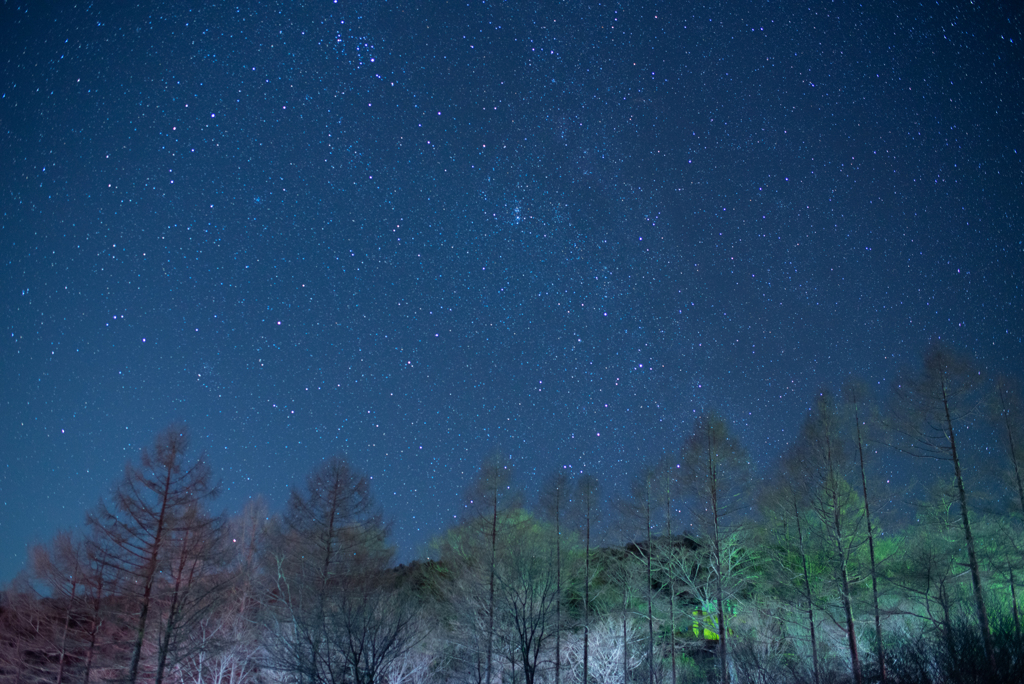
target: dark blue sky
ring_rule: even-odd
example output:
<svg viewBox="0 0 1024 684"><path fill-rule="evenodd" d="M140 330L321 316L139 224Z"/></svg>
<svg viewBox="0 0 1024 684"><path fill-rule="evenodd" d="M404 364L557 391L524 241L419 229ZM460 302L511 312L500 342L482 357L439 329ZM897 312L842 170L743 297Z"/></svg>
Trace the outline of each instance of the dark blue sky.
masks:
<svg viewBox="0 0 1024 684"><path fill-rule="evenodd" d="M597 471L609 482L623 480L642 458L677 448L700 408L716 405L735 426L754 460L766 467L780 455L816 389L856 372L885 388L895 368L916 363L928 339L941 336L994 370L1019 373L1024 365L1024 186L1024 66L1019 3L813 3L341 2L189 3L5 3L0 11L0 324L0 582L24 565L27 545L80 522L144 445L173 420L184 420L224 483L223 505L231 511L258 493L277 508L317 461L342 451L372 482L407 559L461 511L461 493L481 459L496 447L508 453L527 489L556 464Z"/></svg>

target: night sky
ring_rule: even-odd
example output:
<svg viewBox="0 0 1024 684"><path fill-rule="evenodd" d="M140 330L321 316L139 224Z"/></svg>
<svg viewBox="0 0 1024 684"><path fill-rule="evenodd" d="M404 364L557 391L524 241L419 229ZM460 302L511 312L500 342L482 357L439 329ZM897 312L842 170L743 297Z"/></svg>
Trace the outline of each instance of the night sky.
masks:
<svg viewBox="0 0 1024 684"><path fill-rule="evenodd" d="M405 2L201 3L4 3L0 9L0 583L25 565L26 546L76 526L162 428L179 419L193 431L193 456L205 451L224 486L219 505L232 512L259 493L277 510L317 462L340 452L369 477L404 560L411 559L462 510L462 493L482 459L496 448L507 454L528 491L558 465L597 472L607 483L625 481L641 460L679 447L698 410L713 405L727 416L763 473L787 446L816 390L857 373L884 389L898 368L916 365L929 339L939 338L975 355L988 370L1019 373L1024 366L1024 61L1020 2L753 3Z"/></svg>

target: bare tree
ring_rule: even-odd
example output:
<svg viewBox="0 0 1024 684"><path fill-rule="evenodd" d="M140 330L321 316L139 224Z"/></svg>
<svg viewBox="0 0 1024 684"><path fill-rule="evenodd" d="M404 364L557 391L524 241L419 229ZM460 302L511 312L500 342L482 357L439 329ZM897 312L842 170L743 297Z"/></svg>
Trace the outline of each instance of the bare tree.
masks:
<svg viewBox="0 0 1024 684"><path fill-rule="evenodd" d="M185 462L189 439L187 429L181 425L173 425L158 436L152 449L143 449L138 466L128 463L123 479L113 494L111 505L101 502L98 511L86 517L96 536L103 539L112 554L111 562L126 579L121 587L137 589L134 593L122 598L132 609L135 627L126 682L134 684L138 677L149 620L163 572L168 568L169 553L178 539L191 533L202 533L195 526L194 512L217 494L208 466L202 457L191 463Z"/></svg>
<svg viewBox="0 0 1024 684"><path fill-rule="evenodd" d="M726 607L727 572L734 568L730 542L735 539L743 514L749 507L749 499L746 495L750 486L749 463L743 449L731 435L724 420L714 412L706 412L697 419L694 429L684 445L681 455L689 511L700 541L708 549L708 569L714 582L716 611L718 618L718 650L721 682L729 683L727 614Z"/></svg>
<svg viewBox="0 0 1024 684"><path fill-rule="evenodd" d="M1019 515L1024 515L1024 441L1021 437L1023 411L1019 395L1005 377L999 377L996 383L996 406L998 429L1008 462L1010 479L1015 496L1015 512Z"/></svg>
<svg viewBox="0 0 1024 684"><path fill-rule="evenodd" d="M810 506L820 522L817 528L824 536L833 574L838 585L853 676L856 683L861 684L863 677L852 604L851 562L855 550L864 540L863 518L864 508L846 479L851 466L842 439L838 414L833 397L826 391L822 391L817 397L810 413L805 421L795 446L797 458L807 474Z"/></svg>
<svg viewBox="0 0 1024 684"><path fill-rule="evenodd" d="M646 618L648 631L647 646L648 683L654 684L654 649L655 645L654 632L654 546L653 541L655 530L658 525L657 517L661 510L658 499L659 489L659 473L656 467L643 465L631 483L628 495L619 501L618 506L631 537L635 540L629 547L643 560L645 575ZM642 539L639 544L637 537Z"/></svg>
<svg viewBox="0 0 1024 684"><path fill-rule="evenodd" d="M119 583L123 579L115 563L116 555L110 547L107 539L85 538L84 550L88 564L88 572L85 578L87 586L86 619L87 641L85 660L83 664L82 684L89 684L92 673L99 666L104 667L109 666L111 658L116 650L108 644L106 649L101 649L100 639L102 630L107 626L108 618L114 610L114 599L121 593Z"/></svg>
<svg viewBox="0 0 1024 684"><path fill-rule="evenodd" d="M521 508L522 496L512 485L513 471L507 459L496 451L486 458L467 490L465 511L458 525L448 531L436 541L436 550L446 571L442 576L439 592L460 607L448 619L456 649L455 661L474 673L472 678L479 683L492 682L497 668L495 663L500 619L498 602L499 566L508 542L516 536L515 528L528 520ZM508 657L514 658L514 652L506 648Z"/></svg>
<svg viewBox="0 0 1024 684"><path fill-rule="evenodd" d="M224 557L228 564L218 570L218 599L213 607L190 621L188 649L179 651L173 670L176 679L193 684L212 682L219 684L236 684L257 679L264 653L263 643L269 636L263 631L259 620L261 585L266 578L261 572L259 549L264 543L268 515L264 500L258 496L246 503L243 511L229 520L225 532L224 545L229 551Z"/></svg>
<svg viewBox="0 0 1024 684"><path fill-rule="evenodd" d="M879 574L875 543L875 531L872 521L865 458L867 409L865 403L866 391L862 383L852 380L842 389L846 408L851 415L854 428L852 436L858 459L868 546L872 589L872 602L875 622L877 657L880 682L884 684L888 683L881 619L881 611L879 601L878 580Z"/></svg>
<svg viewBox="0 0 1024 684"><path fill-rule="evenodd" d="M270 534L270 564L274 579L273 602L278 610L271 613L278 621L273 630L279 636L271 646L274 664L304 682L342 682L349 675L350 655L340 648L336 630L347 621L345 610L352 609L350 589L367 575L381 571L390 560L393 551L386 545L387 527L370 493L368 478L357 473L339 456L321 463L310 475L303 490L293 489L284 518Z"/></svg>
<svg viewBox="0 0 1024 684"><path fill-rule="evenodd" d="M553 557L555 550L550 541L550 532L543 526L525 519L510 530L511 534L499 558L496 571L497 609L511 639L514 666L516 660L521 663L526 684L534 684L537 680L542 656L548 648L553 636L557 637L556 617L561 596L557 563ZM560 654L556 651L556 662Z"/></svg>
<svg viewBox="0 0 1024 684"><path fill-rule="evenodd" d="M953 483L947 482L933 487L923 505L919 505L919 523L913 534L909 536L888 573L889 580L901 589L907 599L902 606L904 613L914 617L936 633L945 650L945 661L952 666L951 673L956 672L955 664L958 658L956 631L960 606L972 593L964 590L962 527L955 512L957 497Z"/></svg>
<svg viewBox="0 0 1024 684"><path fill-rule="evenodd" d="M771 557L781 577L782 597L787 602L792 600L790 582L795 582L795 591L806 613L808 634L811 648L811 670L814 684L819 684L821 678L818 648L817 623L815 612L816 591L812 586L813 580L807 540L806 519L809 508L809 488L806 482L807 474L799 458L798 452L791 448L786 454L780 467L768 488L762 490L758 498L759 508L771 537L767 545L772 548Z"/></svg>
<svg viewBox="0 0 1024 684"><path fill-rule="evenodd" d="M592 577L591 564L593 532L599 521L600 514L599 497L599 483L596 477L586 472L580 478L576 485L576 494L574 510L576 525L584 544L583 597L583 627L581 657L583 683L589 682L589 640L591 613L591 591Z"/></svg>
<svg viewBox="0 0 1024 684"><path fill-rule="evenodd" d="M50 661L43 655L41 646L49 639L52 620L38 600L27 576L23 573L16 577L0 594L0 682L16 684L41 684L54 681Z"/></svg>
<svg viewBox="0 0 1024 684"><path fill-rule="evenodd" d="M556 572L555 578L557 599L555 605L555 620L554 633L555 641L554 676L555 684L561 684L561 656L563 577L563 551L562 547L563 529L563 520L573 498L573 482L564 468L559 468L546 480L541 490L540 503L541 513L552 527L555 549L555 556L554 560Z"/></svg>
<svg viewBox="0 0 1024 684"><path fill-rule="evenodd" d="M641 628L635 620L627 620L624 633L615 615L606 615L595 621L595 625L590 631L590 638L593 643L591 662L587 676L582 675L584 661L582 635L575 635L568 640L567 659L571 669L579 673L579 682L589 684L619 684L629 681L629 674L636 671L644 663L644 652L640 649L630 647L641 640Z"/></svg>
<svg viewBox="0 0 1024 684"><path fill-rule="evenodd" d="M410 593L387 585L378 577L363 577L359 582L349 583L335 599L333 609L329 612L326 634L329 650L338 654L343 663L344 676L333 681L357 684L373 684L379 681L395 662L402 658L415 643L418 636L416 625L418 612Z"/></svg>
<svg viewBox="0 0 1024 684"><path fill-rule="evenodd" d="M907 376L895 385L890 424L896 434L903 438L893 446L912 456L947 462L952 466L971 576L976 609L988 666L994 675L996 668L994 646L971 521L958 441L962 430L974 420L980 406L982 381L981 374L969 362L938 343L933 343L926 351L922 366L918 372Z"/></svg>
<svg viewBox="0 0 1024 684"><path fill-rule="evenodd" d="M213 611L224 596L229 578L224 571L229 560L225 546L225 517L211 515L197 501L181 514L168 546L166 580L161 583L156 594L155 613L160 629L157 639L157 656L155 684L161 684L168 666L174 666L204 645L195 638L199 626Z"/></svg>
<svg viewBox="0 0 1024 684"><path fill-rule="evenodd" d="M49 546L35 546L31 552L32 575L44 583L49 592L50 602L59 602L62 614L59 627L49 647L57 654L57 670L54 676L56 684L63 684L69 664L70 655L75 649L78 616L88 588L87 579L89 572L88 558L82 540L74 539L69 532L59 532Z"/></svg>
<svg viewBox="0 0 1024 684"><path fill-rule="evenodd" d="M518 494L511 489L512 471L509 465L502 462L500 452L495 451L482 465L479 473L471 488L470 501L471 520L484 526L484 532L487 536L488 570L487 592L488 590L487 611L485 681L489 684L492 680L496 608L495 596L498 548L498 530L501 519L520 502Z"/></svg>
<svg viewBox="0 0 1024 684"><path fill-rule="evenodd" d="M637 617L641 614L637 607L650 597L649 589L643 586L647 576L643 552L636 543L631 543L624 549L604 550L601 573L609 589L614 589L618 595L615 603L609 598L609 610L596 612L607 618L601 625L609 627L614 619L622 637L617 641L621 682L628 682L635 679L635 670L642 664L646 663L646 656L650 651L645 648L643 653L638 652L639 641L648 642L647 638L640 636L640 626ZM597 650L607 645L599 634L590 654L597 668L592 676L599 678L606 675L608 661L605 654ZM644 631L650 633L649 625L644 624ZM649 677L652 665L647 662ZM644 561L642 566L637 563L638 559ZM611 607L617 602L617 608Z"/></svg>
<svg viewBox="0 0 1024 684"><path fill-rule="evenodd" d="M1010 507L1013 512L1010 520L1003 524L1011 530L1010 535L1003 535L1009 541L1009 546L1019 553L1017 542L1021 537L1021 527L1024 522L1024 447L1024 442L1021 438L1022 417L1024 413L1021 406L1020 395L1005 377L999 377L996 382L997 423L1008 463L1008 477L1015 495L1014 504ZM1014 572L1016 563L1006 562L1005 566L1007 570L1011 592L1012 610L1015 627L1018 633L1022 632L1020 611L1018 606L1016 577Z"/></svg>
<svg viewBox="0 0 1024 684"><path fill-rule="evenodd" d="M677 549L676 541L673 536L673 522L677 513L676 506L681 486L681 463L667 454L658 464L658 477L656 481L656 497L663 508L663 530L662 539L664 547L658 555L664 558L675 553ZM675 612L676 596L676 574L669 571L667 581L668 585L669 627L669 650L671 665L671 683L676 684L677 680L676 645L676 616Z"/></svg>

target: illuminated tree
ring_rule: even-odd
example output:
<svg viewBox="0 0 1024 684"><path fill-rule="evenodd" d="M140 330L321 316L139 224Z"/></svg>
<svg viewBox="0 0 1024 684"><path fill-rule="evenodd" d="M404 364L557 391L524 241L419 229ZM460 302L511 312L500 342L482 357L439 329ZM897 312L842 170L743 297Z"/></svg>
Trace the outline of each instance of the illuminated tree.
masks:
<svg viewBox="0 0 1024 684"><path fill-rule="evenodd" d="M495 671L494 659L499 615L497 600L499 563L507 542L514 538L515 528L526 520L521 508L521 494L512 487L512 468L499 452L495 452L485 459L467 492L465 512L459 525L440 537L436 549L450 573L441 591L451 600L459 602L459 610L450 618L459 648L457 659L474 672L477 682L491 682Z"/></svg>
<svg viewBox="0 0 1024 684"><path fill-rule="evenodd" d="M174 575L171 591L179 597L185 583L189 585L198 579L194 573L198 566L189 564L194 551L213 542L205 537L217 527L202 509L218 492L211 479L210 469L202 457L192 462L185 461L190 438L185 426L173 425L158 436L153 447L143 450L138 465L129 463L109 505L103 502L87 519L95 534L111 552L110 562L123 578L121 599L134 617L134 633L126 682L134 684L139 676L141 661L151 615L166 588L167 573ZM166 660L166 651L175 635L175 618L163 622L157 669L157 684ZM175 574L172 559L177 559L179 574Z"/></svg>
<svg viewBox="0 0 1024 684"><path fill-rule="evenodd" d="M562 543L565 513L571 503L573 492L573 482L564 468L559 468L544 482L539 502L542 515L550 524L553 532L556 594L554 635L555 639L555 655L554 676L555 684L560 684L561 676L561 655L563 576L563 547Z"/></svg>
<svg viewBox="0 0 1024 684"><path fill-rule="evenodd" d="M822 391L817 397L810 413L805 421L794 449L795 457L804 471L810 508L819 520L816 529L825 541L824 551L839 589L840 600L854 680L859 684L863 681L863 677L855 625L852 600L851 563L856 549L864 542L864 508L846 478L851 466L843 443L838 413L832 395Z"/></svg>
<svg viewBox="0 0 1024 684"><path fill-rule="evenodd" d="M655 663L654 656L654 536L657 525L657 517L661 510L658 499L660 474L656 467L643 465L631 483L628 495L619 501L619 509L626 527L627 535L634 538L634 543L629 546L639 555L643 562L645 579L644 583L645 605L648 635L646 641L647 649L648 683L653 684ZM626 636L626 619L624 614L623 621L623 644L627 643ZM635 543L638 536L642 541ZM625 611L625 592L623 606ZM624 578L624 593L626 575Z"/></svg>
<svg viewBox="0 0 1024 684"><path fill-rule="evenodd" d="M982 581L963 473L961 446L962 431L975 420L981 401L982 378L980 372L966 360L939 344L933 343L926 352L920 370L905 377L895 385L890 425L899 439L895 445L899 450L916 458L932 459L950 464L954 477L957 500L967 553L976 609L987 661L992 673L996 671L994 646Z"/></svg>
<svg viewBox="0 0 1024 684"><path fill-rule="evenodd" d="M876 637L877 659L879 670L879 677L882 684L887 684L888 679L886 665L879 599L878 582L879 572L876 554L876 531L872 520L865 458L867 421L866 391L862 383L850 380L843 389L844 403L853 425L852 438L857 455L863 500L864 516L869 553L869 568L872 586L872 603L874 614Z"/></svg>
<svg viewBox="0 0 1024 684"><path fill-rule="evenodd" d="M717 618L720 679L725 684L729 683L728 652L728 632L726 598L732 581L738 574L737 536L742 515L749 507L749 463L743 449L730 433L724 420L714 412L707 412L700 416L681 453L684 496L698 540L707 552L707 567L714 589L714 600Z"/></svg>
<svg viewBox="0 0 1024 684"><path fill-rule="evenodd" d="M57 655L56 671L52 673L53 680L59 684L70 679L88 684L100 647L100 633L110 607L109 599L115 589L115 575L107 551L90 540L65 532L59 532L49 545L33 547L31 554L31 572L33 580L45 591L46 603L60 609L60 618L51 634L47 650Z"/></svg>
<svg viewBox="0 0 1024 684"><path fill-rule="evenodd" d="M808 541L809 488L806 482L807 474L796 450L789 449L768 488L763 489L759 498L759 508L764 520L764 528L769 536L765 543L770 549L769 556L778 579L777 593L784 602L789 603L798 600L806 615L811 652L811 673L815 684L821 681L815 608L819 578L812 570Z"/></svg>
<svg viewBox="0 0 1024 684"><path fill-rule="evenodd" d="M576 484L576 493L573 514L577 529L583 542L583 622L582 644L580 654L583 682L589 682L590 645L591 595L592 574L591 565L593 532L600 519L599 492L599 483L595 476L585 472Z"/></svg>

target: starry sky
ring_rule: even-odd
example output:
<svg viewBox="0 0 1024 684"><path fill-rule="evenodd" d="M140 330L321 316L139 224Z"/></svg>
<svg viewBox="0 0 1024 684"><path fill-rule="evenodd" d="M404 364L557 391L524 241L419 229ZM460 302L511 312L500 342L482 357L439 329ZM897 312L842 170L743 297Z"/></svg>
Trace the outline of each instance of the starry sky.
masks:
<svg viewBox="0 0 1024 684"><path fill-rule="evenodd" d="M177 419L191 427L194 455L205 451L224 487L219 505L232 512L259 493L276 509L318 461L340 452L367 475L389 519L403 560L412 558L462 510L462 493L483 457L499 448L528 490L557 465L596 472L609 483L623 481L641 460L679 447L698 410L715 405L732 423L756 464L768 469L795 432L815 390L857 373L884 388L899 367L916 364L929 338L940 338L974 354L986 368L1018 374L1024 365L1024 113L1021 4L1013 2L782 2L372 1L123 3L101 0L85 3L3 2L0 14L0 582L25 565L26 546L75 527L156 433Z"/></svg>

